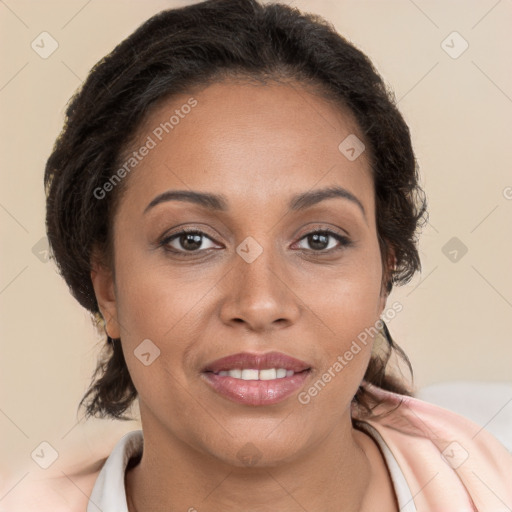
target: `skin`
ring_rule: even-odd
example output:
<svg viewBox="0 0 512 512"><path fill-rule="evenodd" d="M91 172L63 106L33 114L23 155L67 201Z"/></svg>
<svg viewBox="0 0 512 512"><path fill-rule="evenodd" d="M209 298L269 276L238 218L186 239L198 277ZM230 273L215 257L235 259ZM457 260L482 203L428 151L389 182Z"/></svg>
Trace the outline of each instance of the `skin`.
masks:
<svg viewBox="0 0 512 512"><path fill-rule="evenodd" d="M130 512L169 510L248 511L398 511L385 461L372 438L352 427L349 407L368 365L373 343L369 343L306 406L297 400L298 393L273 406L256 407L231 402L211 389L201 377L201 368L215 359L243 351L262 353L277 350L307 362L313 369L301 391L308 389L349 347L364 329L375 324L385 307L384 270L376 232L374 190L366 152L351 162L337 148L350 133L363 139L352 116L298 85L259 85L226 81L177 97L155 108L139 131L141 142L192 95L199 103L138 165L128 178L114 220L114 272L95 258L91 276L109 336L120 337L128 368L139 395L140 412L145 441L142 461L125 475ZM179 189L224 194L229 210L216 213L186 201L165 201L144 212L149 203L162 192ZM360 200L365 213L353 201L337 197L324 200L303 211L287 212L287 204L293 195L330 186L344 187ZM168 251L158 242L186 226L205 232L200 246L188 252L178 237L166 244L184 256ZM133 353L143 339L150 339L160 350L160 356L146 367ZM331 235L321 247L306 235L317 229L330 229L349 238L352 244L345 247ZM235 250L250 235L264 251L249 264ZM236 455L249 442L260 456L250 468Z"/></svg>

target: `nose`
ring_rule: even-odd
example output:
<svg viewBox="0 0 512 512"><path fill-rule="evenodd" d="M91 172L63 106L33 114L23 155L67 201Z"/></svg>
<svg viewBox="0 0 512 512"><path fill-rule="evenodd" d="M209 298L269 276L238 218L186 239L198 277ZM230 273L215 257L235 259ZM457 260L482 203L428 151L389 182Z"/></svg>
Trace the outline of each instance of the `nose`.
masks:
<svg viewBox="0 0 512 512"><path fill-rule="evenodd" d="M300 314L300 299L294 292L290 277L290 271L285 268L287 262L279 261L279 256L272 255L270 249L264 249L262 253L253 261L249 263L237 254L235 254L232 271L227 274L223 283L224 289L224 298L220 312L222 321L226 324L242 324L248 329L258 332L282 328L295 324Z"/></svg>

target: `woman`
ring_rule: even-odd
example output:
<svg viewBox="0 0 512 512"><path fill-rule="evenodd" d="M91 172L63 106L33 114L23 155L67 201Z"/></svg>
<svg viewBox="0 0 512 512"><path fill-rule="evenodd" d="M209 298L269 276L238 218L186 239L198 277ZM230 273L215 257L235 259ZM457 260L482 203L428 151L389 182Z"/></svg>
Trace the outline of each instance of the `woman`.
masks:
<svg viewBox="0 0 512 512"><path fill-rule="evenodd" d="M393 352L405 356L391 338L385 322L401 305L385 303L394 284L406 284L420 267L415 237L425 216L425 201L418 179L409 130L370 61L323 20L280 4L261 5L254 0L211 0L153 16L95 66L67 110L67 121L46 166L48 236L56 263L77 300L96 317L106 331L107 349L83 402L88 414L122 419L137 396L143 428L122 438L107 459L54 483L52 494L37 500L51 509L132 512L168 510L209 511L432 511L511 510L512 457L489 433L460 416L412 398L410 385L392 374L386 364Z"/></svg>

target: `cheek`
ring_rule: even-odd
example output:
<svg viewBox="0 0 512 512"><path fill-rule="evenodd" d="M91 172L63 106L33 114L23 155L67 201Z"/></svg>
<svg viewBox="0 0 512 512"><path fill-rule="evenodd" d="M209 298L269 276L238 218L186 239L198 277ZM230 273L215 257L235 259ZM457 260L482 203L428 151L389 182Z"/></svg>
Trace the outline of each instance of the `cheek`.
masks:
<svg viewBox="0 0 512 512"><path fill-rule="evenodd" d="M323 372L334 366L331 370L338 374L342 369L345 376L359 382L363 375L371 355L373 339L377 333L375 326L380 316L381 300L380 296L382 271L378 246L370 248L350 265L340 270L339 274L323 281L310 295L309 304L312 310L324 326L322 330L328 336L322 337L321 347L325 354Z"/></svg>
<svg viewBox="0 0 512 512"><path fill-rule="evenodd" d="M204 295L204 288L196 291L190 287L184 288L177 284L178 280L168 275L168 269L144 264L133 257L119 263L119 273L116 268L117 284L117 308L124 356L128 370L141 400L146 403L167 404L173 411L187 406L187 394L181 392L187 379L184 362L192 340L197 337L198 324L195 320L195 308L200 307L200 291Z"/></svg>
<svg viewBox="0 0 512 512"><path fill-rule="evenodd" d="M197 308L204 304L205 292L213 285L214 281L210 284L208 277L200 278L193 272L177 265L170 265L164 260L146 254L142 251L132 250L131 254L118 259L116 263L116 289L117 309L122 332L130 343L137 337L161 339L166 335L172 338L174 332L181 330L183 325L187 323L187 316L193 316Z"/></svg>
<svg viewBox="0 0 512 512"><path fill-rule="evenodd" d="M339 268L333 272L325 273L321 280L312 275L304 280L309 291L310 300L313 310L323 312L328 316L336 331L347 333L347 327L365 326L376 321L380 313L382 268L378 243L372 245L366 244L365 249L353 252ZM303 293L308 294L306 288Z"/></svg>

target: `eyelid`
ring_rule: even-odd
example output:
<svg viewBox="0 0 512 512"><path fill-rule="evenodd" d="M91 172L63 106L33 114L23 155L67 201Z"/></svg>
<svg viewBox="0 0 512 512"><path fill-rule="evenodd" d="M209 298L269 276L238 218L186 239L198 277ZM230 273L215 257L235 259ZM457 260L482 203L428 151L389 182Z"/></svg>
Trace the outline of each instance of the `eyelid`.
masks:
<svg viewBox="0 0 512 512"><path fill-rule="evenodd" d="M309 223L300 230L295 236L301 238L306 235L316 232L320 231L325 232L329 232L350 239L350 235L347 230L329 223L313 222L314 223ZM302 231L304 235L299 235Z"/></svg>

